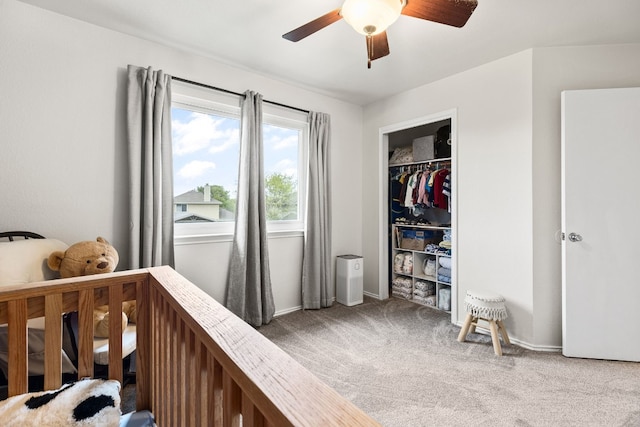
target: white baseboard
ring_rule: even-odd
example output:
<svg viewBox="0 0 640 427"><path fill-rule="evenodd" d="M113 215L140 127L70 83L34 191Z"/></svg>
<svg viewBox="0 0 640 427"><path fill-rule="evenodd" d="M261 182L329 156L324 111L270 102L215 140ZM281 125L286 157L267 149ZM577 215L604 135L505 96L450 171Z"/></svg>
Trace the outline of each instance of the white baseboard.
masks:
<svg viewBox="0 0 640 427"><path fill-rule="evenodd" d="M530 350L544 352L562 352L562 346L534 345L516 338L510 337L509 336L511 343ZM275 312L274 317L277 317L297 311L302 310L302 306L294 306L296 307L291 307L281 310ZM481 327L477 327L475 332L490 336L490 332L488 329ZM375 294L365 291L363 295L373 298L377 300L381 300L378 294ZM455 325L462 328L462 323L455 323Z"/></svg>
<svg viewBox="0 0 640 427"><path fill-rule="evenodd" d="M521 341L517 339L510 339L511 342L519 346L530 350L544 352L562 352L562 346L532 345L528 343Z"/></svg>
<svg viewBox="0 0 640 427"><path fill-rule="evenodd" d="M281 310L279 310L274 313L274 317L276 317L291 313L302 309L302 306L294 306L296 307L291 307Z"/></svg>
<svg viewBox="0 0 640 427"><path fill-rule="evenodd" d="M562 352L562 346L534 345L516 338L509 336L509 339L511 343L530 350L544 352ZM485 335L491 335L490 330L482 327L476 327L476 332ZM462 327L462 322L458 322L460 323L455 323L455 326Z"/></svg>
<svg viewBox="0 0 640 427"><path fill-rule="evenodd" d="M283 315L302 310L302 306L300 304L299 306L289 307L281 310L277 310L274 314L274 317L282 316ZM333 299L332 297L332 302L335 303L336 301L335 296Z"/></svg>

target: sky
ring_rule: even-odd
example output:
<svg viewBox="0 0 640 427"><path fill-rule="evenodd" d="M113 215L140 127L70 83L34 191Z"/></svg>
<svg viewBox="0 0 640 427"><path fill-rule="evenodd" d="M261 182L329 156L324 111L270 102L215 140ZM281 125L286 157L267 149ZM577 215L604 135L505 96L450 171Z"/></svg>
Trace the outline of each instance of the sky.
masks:
<svg viewBox="0 0 640 427"><path fill-rule="evenodd" d="M240 120L238 119L196 112L174 107L172 111L172 128L174 171L174 195L176 196L205 185L221 185L229 191L232 198L236 198L239 154L239 138ZM278 172L287 174L297 179L298 147L298 130L279 127L266 124L263 128L265 175Z"/></svg>

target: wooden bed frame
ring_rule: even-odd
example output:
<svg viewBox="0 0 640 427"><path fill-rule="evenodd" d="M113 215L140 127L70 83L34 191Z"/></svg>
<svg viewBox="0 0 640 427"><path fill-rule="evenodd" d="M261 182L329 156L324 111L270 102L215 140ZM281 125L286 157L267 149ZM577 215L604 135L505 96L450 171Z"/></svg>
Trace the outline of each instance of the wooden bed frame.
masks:
<svg viewBox="0 0 640 427"><path fill-rule="evenodd" d="M0 324L7 323L11 350L8 369L8 395L12 396L27 392L27 319L45 316L46 346L45 389L55 389L61 385L61 345L63 312L79 311L78 378L93 377L92 314L94 305L109 304L110 311L119 312L122 301L137 300L136 405L138 410L147 409L154 413L158 426L375 426L379 424L320 380L272 343L170 267L153 268L3 287L0 291ZM109 347L109 378L123 381L121 339L121 323L111 321Z"/></svg>

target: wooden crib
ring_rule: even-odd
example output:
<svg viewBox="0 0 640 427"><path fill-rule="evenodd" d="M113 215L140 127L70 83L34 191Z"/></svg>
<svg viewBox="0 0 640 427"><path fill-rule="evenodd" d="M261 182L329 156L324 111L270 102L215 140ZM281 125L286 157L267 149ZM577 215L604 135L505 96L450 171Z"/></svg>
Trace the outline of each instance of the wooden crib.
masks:
<svg viewBox="0 0 640 427"><path fill-rule="evenodd" d="M138 410L147 409L154 413L158 426L373 426L380 425L320 380L268 340L170 267L158 267L147 269L34 283L0 289L0 324L8 324L10 351L8 371L8 395L12 396L27 392L27 319L45 316L45 389L56 389L62 384L61 361L62 313L78 311L80 328L78 339L78 378L93 377L92 312L95 305L109 304L111 311L119 313L122 301L137 300L136 405ZM111 322L110 327L109 354L109 378L123 381L123 367L120 322Z"/></svg>

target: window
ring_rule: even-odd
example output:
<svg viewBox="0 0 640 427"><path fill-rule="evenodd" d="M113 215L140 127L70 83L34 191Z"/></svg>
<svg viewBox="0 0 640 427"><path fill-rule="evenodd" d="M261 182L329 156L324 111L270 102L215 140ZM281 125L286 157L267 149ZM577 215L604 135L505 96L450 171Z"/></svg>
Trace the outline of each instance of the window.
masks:
<svg viewBox="0 0 640 427"><path fill-rule="evenodd" d="M172 86L172 128L174 173L175 237L201 235L227 235L233 233L236 204L240 141L240 110L238 97L174 82ZM306 114L263 103L263 128L265 191L266 212L269 232L302 230L303 224L305 161L305 150L308 139L308 127Z"/></svg>

